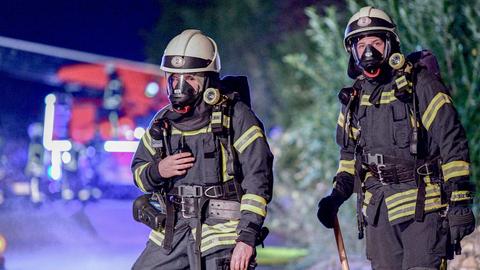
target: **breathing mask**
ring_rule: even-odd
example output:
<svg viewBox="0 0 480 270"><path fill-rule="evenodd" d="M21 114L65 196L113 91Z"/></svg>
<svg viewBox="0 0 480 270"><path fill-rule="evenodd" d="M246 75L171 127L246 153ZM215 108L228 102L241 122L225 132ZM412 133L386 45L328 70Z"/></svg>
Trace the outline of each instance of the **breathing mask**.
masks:
<svg viewBox="0 0 480 270"><path fill-rule="evenodd" d="M189 108L194 105L201 96L207 82L206 77L204 73L187 73L183 74L173 73L168 76L167 83L168 97L173 108L177 110L184 110L189 111Z"/></svg>
<svg viewBox="0 0 480 270"><path fill-rule="evenodd" d="M384 55L371 45L369 45L371 44L367 45L363 54L359 57L357 56L358 61L358 65L362 67L363 70L371 74L375 74L381 66L384 61Z"/></svg>

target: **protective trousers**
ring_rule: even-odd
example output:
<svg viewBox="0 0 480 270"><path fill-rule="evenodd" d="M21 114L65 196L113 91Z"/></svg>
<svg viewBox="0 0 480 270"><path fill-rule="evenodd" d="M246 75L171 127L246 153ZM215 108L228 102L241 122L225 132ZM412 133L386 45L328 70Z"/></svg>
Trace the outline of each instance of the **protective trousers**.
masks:
<svg viewBox="0 0 480 270"><path fill-rule="evenodd" d="M172 250L169 252L151 240L148 241L146 247L131 269L134 270L184 270L193 269L191 270L202 269L223 270L230 260L233 246L229 246L202 257L201 262L201 268L199 268L199 263L196 257L198 252L194 238L191 229L196 223L194 219L183 219L178 222L175 231L172 246Z"/></svg>
<svg viewBox="0 0 480 270"><path fill-rule="evenodd" d="M426 213L423 222L418 222L413 219L393 226L388 222L387 210L384 200L378 212L378 220L376 225L367 224L366 231L367 257L371 262L373 270L410 270L415 269L432 270L439 269L445 261L447 251L448 229L448 225L444 217L438 212Z"/></svg>

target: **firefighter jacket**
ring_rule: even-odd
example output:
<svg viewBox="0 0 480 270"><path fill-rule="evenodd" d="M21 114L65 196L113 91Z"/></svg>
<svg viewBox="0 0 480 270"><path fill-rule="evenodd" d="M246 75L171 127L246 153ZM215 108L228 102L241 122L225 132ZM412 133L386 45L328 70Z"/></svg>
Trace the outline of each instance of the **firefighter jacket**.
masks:
<svg viewBox="0 0 480 270"><path fill-rule="evenodd" d="M174 151L183 142L195 158L193 167L187 170L185 175L171 179L162 179L157 168L159 160L155 158L156 150L152 145L152 139L148 130L141 140L132 162L132 170L136 186L145 193L155 192L164 181L173 181L173 186L188 185L208 185L234 181L240 183L243 193L240 199L240 220L206 220L202 227L201 249L203 256L213 252L220 248L233 245L238 241L242 241L253 246L259 230L262 226L267 212L267 203L271 200L273 179L272 168L273 156L268 145L262 124L249 107L240 101L234 102L232 116L226 122L231 124L233 147L236 151L239 174L234 176L227 174L226 153L225 147L213 133L211 126L209 106L202 101L201 106L205 107L208 113L206 122L192 120L192 124L172 121L172 126L170 143ZM160 229L151 231L150 239L161 246L164 237L164 231ZM158 113L156 119L166 110L171 110L169 105ZM203 123L198 127L198 122Z"/></svg>
<svg viewBox="0 0 480 270"><path fill-rule="evenodd" d="M413 112L413 101L400 101L395 94L395 76L383 83L372 82L366 79L359 79L355 85L359 90L355 106L346 113L344 105L338 119L337 132L337 143L341 146L339 166L334 185L335 189L348 198L353 192L355 175L360 180L364 195L363 212L368 222L374 222L380 203L384 200L388 210L388 219L392 225L411 219L415 213L418 186L415 180L416 166L426 161L438 159L440 175L433 176L420 176L426 185L425 189L424 212L430 212L445 208L448 202L459 202L472 200L469 188L469 156L466 136L450 97L449 92L439 78L424 69L417 71L414 92L416 96L417 116ZM379 175L373 174L366 166L365 156L383 159L386 167L397 168L396 173L409 175L409 180L386 184L379 181ZM415 124L419 129L417 164L410 150L412 135L412 129ZM445 195L446 189L450 191ZM399 168L403 168L403 172Z"/></svg>

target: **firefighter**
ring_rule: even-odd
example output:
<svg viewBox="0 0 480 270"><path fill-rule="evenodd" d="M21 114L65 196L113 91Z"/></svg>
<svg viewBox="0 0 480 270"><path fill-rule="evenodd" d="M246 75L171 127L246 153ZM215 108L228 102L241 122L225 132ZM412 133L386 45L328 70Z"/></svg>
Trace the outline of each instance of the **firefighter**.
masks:
<svg viewBox="0 0 480 270"><path fill-rule="evenodd" d="M369 6L362 8L351 17L345 30L344 45L350 56L348 74L354 81L353 86L342 89L339 95L342 106L337 125L337 142L341 148L339 165L331 194L320 201L317 215L321 223L331 229L340 205L355 191L358 195L357 210L359 238L363 237L363 226L366 225L366 254L374 270L433 269L444 269L447 259L451 259L454 252L459 253L461 239L474 231L475 225L471 204L474 190L469 180L470 164L466 134L460 122L448 89L441 81L434 56L424 51L405 58L400 52L400 41L393 21L384 11Z"/></svg>
<svg viewBox="0 0 480 270"><path fill-rule="evenodd" d="M216 42L200 31L191 29L184 31L172 39L166 47L160 67L165 73L170 104L157 113L140 143L132 161L132 168L135 184L150 197L142 200L155 204L160 214L152 218L146 218L151 205L137 207L146 211L137 218L147 223L155 219L147 246L133 266L134 270L161 269L255 269L255 246L265 231L262 227L266 214L267 204L271 199L273 179L272 168L273 156L268 145L262 123L233 89L227 89L219 78L220 60Z"/></svg>

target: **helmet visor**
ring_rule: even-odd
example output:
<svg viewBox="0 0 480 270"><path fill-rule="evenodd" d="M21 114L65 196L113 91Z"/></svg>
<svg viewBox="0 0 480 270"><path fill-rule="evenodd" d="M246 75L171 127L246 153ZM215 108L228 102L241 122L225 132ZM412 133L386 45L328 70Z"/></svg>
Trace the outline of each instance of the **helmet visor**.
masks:
<svg viewBox="0 0 480 270"><path fill-rule="evenodd" d="M205 79L205 75L202 73L187 73L185 74L171 73L167 75L167 89L169 95L174 94L179 94L184 91L181 89L189 89L194 93L192 94L197 94L202 91Z"/></svg>

